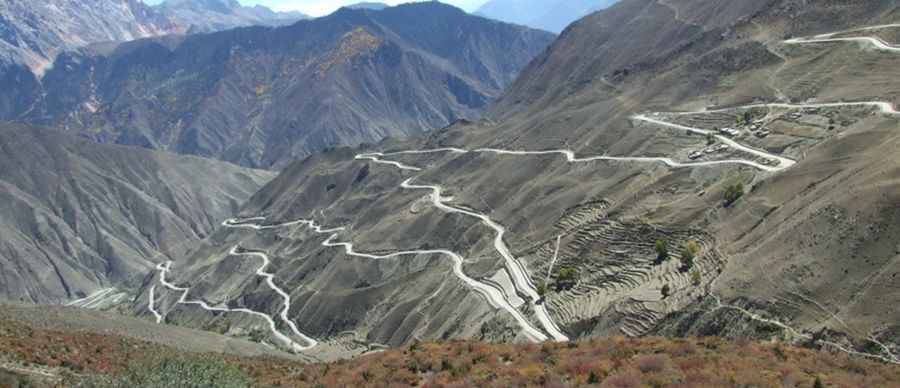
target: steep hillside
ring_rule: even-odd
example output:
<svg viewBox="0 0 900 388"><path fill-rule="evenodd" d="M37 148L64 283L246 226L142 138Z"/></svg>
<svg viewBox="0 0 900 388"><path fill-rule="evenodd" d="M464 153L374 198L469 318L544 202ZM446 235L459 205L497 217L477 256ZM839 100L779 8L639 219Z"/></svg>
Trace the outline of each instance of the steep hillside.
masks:
<svg viewBox="0 0 900 388"><path fill-rule="evenodd" d="M164 267L145 286L133 309L149 315L149 284L164 288L153 300L161 322L209 328L222 310L248 309L272 319L270 334L292 349L315 353L321 344L396 345L418 339L459 338L524 341L558 340L611 335L709 335L777 339L898 363L897 265L894 175L900 116L894 105L900 98L896 43L890 41L900 10L892 1L864 2L627 0L577 22L528 67L483 121L458 123L420 138L327 153L293 164L246 203L239 218L226 225L191 254ZM184 287L192 299L210 301L210 306L184 303Z"/></svg>
<svg viewBox="0 0 900 388"><path fill-rule="evenodd" d="M0 300L36 303L60 303L75 300L109 287L136 287L155 264L206 237L223 218L230 215L254 192L272 177L269 173L241 168L225 163L165 154L129 147L99 145L51 130L5 125L0 128L0 245ZM107 298L125 302L128 296L108 288L102 291ZM92 306L100 307L99 297Z"/></svg>
<svg viewBox="0 0 900 388"><path fill-rule="evenodd" d="M29 91L27 81L14 93L37 98L34 103L6 113L8 118L59 127L98 140L217 158L253 167L280 168L295 159L329 147L377 141L387 136L404 136L446 126L457 119L478 117L485 107L512 81L520 68L546 47L552 38L550 34L467 15L463 11L438 3L416 3L376 11L343 9L332 15L279 28L247 28L188 37L146 40L63 55L38 86L41 92Z"/></svg>

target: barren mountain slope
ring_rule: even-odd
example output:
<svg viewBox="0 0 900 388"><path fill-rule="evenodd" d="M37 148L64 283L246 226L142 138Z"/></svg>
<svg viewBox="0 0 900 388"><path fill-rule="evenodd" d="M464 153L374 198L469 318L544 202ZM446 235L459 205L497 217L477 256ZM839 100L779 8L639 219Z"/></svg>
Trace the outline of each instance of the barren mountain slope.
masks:
<svg viewBox="0 0 900 388"><path fill-rule="evenodd" d="M297 323L299 332L319 340L394 344L416 338L466 337L529 340L577 338L604 335L689 334L779 338L896 362L897 274L893 188L898 116L895 106L900 90L896 49L864 39L823 42L812 35L894 23L900 18L897 4L887 1L866 2L627 0L577 22L527 68L484 121L457 124L415 140L389 142L353 151L339 150L295 163L249 201L240 214L258 219L236 221L207 240L209 246L173 263L171 275L195 297L230 306L249 306L279 319L279 329L289 333L284 316ZM208 326L215 318L196 305L175 305L177 292L160 304L166 321ZM273 287L266 287L253 272L261 263L233 246L269 253L276 285L292 296L287 313L281 316L283 297L272 303ZM464 260L461 275L445 262L455 257L435 250L450 250ZM302 219L345 230L326 232L303 223L284 223ZM147 286L134 308L147 310ZM656 242L667 242L669 253L659 256ZM849 34L870 37L868 29Z"/></svg>
<svg viewBox="0 0 900 388"><path fill-rule="evenodd" d="M331 15L279 28L246 28L174 39L150 39L63 55L43 79L33 105L18 106L7 118L62 127L100 141L135 145L221 159L252 167L281 168L296 159L329 147L377 141L387 136L404 136L446 126L457 119L477 117L529 60L539 53L553 38L549 33L483 19L439 3L416 3L379 10L342 9ZM17 94L29 95L28 85L23 83Z"/></svg>
<svg viewBox="0 0 900 388"><path fill-rule="evenodd" d="M3 270L0 276L0 299L38 303L61 303L84 297L106 287L135 286L154 266L168 255L180 252L208 235L216 224L234 212L250 195L271 178L271 173L240 168L226 163L171 155L130 147L100 145L53 131L6 124L0 130L0 220L0 260ZM127 300L126 295L117 295L121 301Z"/></svg>

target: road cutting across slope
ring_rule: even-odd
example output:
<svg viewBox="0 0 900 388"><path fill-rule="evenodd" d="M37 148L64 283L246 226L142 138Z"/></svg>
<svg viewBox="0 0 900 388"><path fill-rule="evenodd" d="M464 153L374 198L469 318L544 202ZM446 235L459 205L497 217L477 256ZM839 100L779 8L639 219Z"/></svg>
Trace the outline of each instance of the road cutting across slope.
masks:
<svg viewBox="0 0 900 388"><path fill-rule="evenodd" d="M149 311L154 315L156 323L162 323L163 317L161 313L155 308L156 302L155 291L156 293L156 286L154 283L149 290L149 295L148 300L149 298L148 307Z"/></svg>
<svg viewBox="0 0 900 388"><path fill-rule="evenodd" d="M891 52L900 53L900 47L891 44L878 37L869 36L847 37L835 37L836 35L848 33L867 31L890 28L899 28L900 24L888 24L884 25L873 26L850 30L835 32L808 37L802 37L785 40L784 44L804 44L825 43L848 42L858 42L872 45L879 50Z"/></svg>
<svg viewBox="0 0 900 388"><path fill-rule="evenodd" d="M721 135L709 130L672 123L642 115L638 115L631 117L635 120L647 122L653 124L705 135L714 135L718 140L734 149L748 153L761 158L777 161L779 163L775 166L769 166L752 161L740 160L705 162L699 162L694 165L702 165L702 163L728 162L748 165L761 170L769 172L776 172L784 170L791 167L797 163L794 160L763 151L741 144L726 136Z"/></svg>

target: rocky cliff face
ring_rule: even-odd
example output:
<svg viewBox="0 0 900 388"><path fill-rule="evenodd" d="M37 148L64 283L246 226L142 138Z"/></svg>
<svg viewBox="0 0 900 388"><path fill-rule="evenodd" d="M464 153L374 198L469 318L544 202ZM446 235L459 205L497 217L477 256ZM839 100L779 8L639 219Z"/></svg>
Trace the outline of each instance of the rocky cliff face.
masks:
<svg viewBox="0 0 900 388"><path fill-rule="evenodd" d="M552 38L551 34L467 15L461 10L435 2L399 6L378 11L343 9L332 15L279 28L247 28L180 38L153 39L91 49L62 55L40 83L23 76L22 87L16 94L38 96L32 104L22 104L20 99L9 99L7 118L54 126L101 141L135 145L221 159L252 167L279 168L296 159L329 147L379 141L387 136L404 136L446 126L458 119L477 117L531 58L543 50Z"/></svg>
<svg viewBox="0 0 900 388"><path fill-rule="evenodd" d="M181 252L206 237L225 217L229 216L254 192L272 177L269 173L242 168L226 163L172 155L131 147L100 145L51 130L4 124L0 130L0 264L0 300L40 303L58 303L80 298L106 287L132 287L168 255Z"/></svg>

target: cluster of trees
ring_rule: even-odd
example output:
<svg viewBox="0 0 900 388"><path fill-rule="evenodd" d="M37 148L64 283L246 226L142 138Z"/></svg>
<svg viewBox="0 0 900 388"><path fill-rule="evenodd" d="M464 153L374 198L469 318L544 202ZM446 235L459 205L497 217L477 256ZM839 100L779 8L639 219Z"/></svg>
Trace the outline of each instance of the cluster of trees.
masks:
<svg viewBox="0 0 900 388"><path fill-rule="evenodd" d="M695 260L700 254L702 249L698 242L694 240L689 240L682 249L679 258L681 265L679 271L686 272L693 270L691 274L691 283L695 286L699 286L702 280L702 276L698 270L694 269L695 264ZM655 246L657 257L655 261L655 265L660 265L670 258L669 245L666 240L657 240ZM665 284L661 290L663 298L667 298L671 293L671 285Z"/></svg>
<svg viewBox="0 0 900 388"><path fill-rule="evenodd" d="M697 241L691 239L682 249L679 258L682 264L681 269L684 273L694 268L694 261L700 253L702 249ZM668 242L664 240L657 240L655 246L657 257L655 263L656 265L660 265L670 258Z"/></svg>
<svg viewBox="0 0 900 388"><path fill-rule="evenodd" d="M736 124L739 125L750 125L753 121L753 116L751 112L750 111L746 111L742 115L737 117L736 120Z"/></svg>
<svg viewBox="0 0 900 388"><path fill-rule="evenodd" d="M578 283L578 273L577 269L569 267L564 267L559 270L556 277L555 288L558 291L567 290L572 288ZM539 282L536 286L536 290L539 296L542 298L548 293L549 289L548 285L543 282Z"/></svg>

